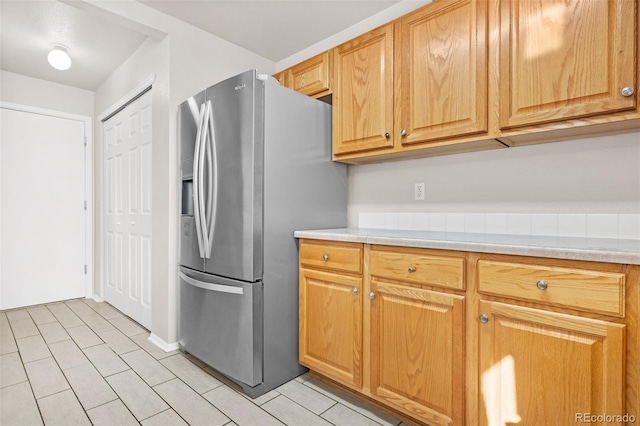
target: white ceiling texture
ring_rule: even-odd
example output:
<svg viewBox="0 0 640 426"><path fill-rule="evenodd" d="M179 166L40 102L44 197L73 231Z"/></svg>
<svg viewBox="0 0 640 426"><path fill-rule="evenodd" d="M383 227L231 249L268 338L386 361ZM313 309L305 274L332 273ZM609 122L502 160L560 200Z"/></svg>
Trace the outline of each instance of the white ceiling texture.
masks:
<svg viewBox="0 0 640 426"><path fill-rule="evenodd" d="M93 91L129 56L143 43L147 36L117 22L91 13L89 8L78 8L79 1L33 0L0 0L0 69ZM402 1L391 0L139 0L145 5L193 25L273 61L277 62ZM59 71L49 66L46 58L54 43L67 45L73 62L69 71Z"/></svg>

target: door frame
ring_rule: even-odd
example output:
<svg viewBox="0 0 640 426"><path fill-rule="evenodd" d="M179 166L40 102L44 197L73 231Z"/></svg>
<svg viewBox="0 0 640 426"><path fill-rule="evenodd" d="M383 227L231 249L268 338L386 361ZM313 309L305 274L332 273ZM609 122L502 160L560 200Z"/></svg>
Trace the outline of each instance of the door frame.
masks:
<svg viewBox="0 0 640 426"><path fill-rule="evenodd" d="M93 245L94 239L94 222L93 218L94 212L93 173L93 117L75 114L15 103L0 101L0 108L36 114L77 121L83 123L84 127L84 139L85 144L84 159L84 196L86 204L85 209L85 263L86 267L85 276L85 298L94 298L93 284L94 282L94 257L95 249Z"/></svg>
<svg viewBox="0 0 640 426"><path fill-rule="evenodd" d="M122 110L128 105L144 94L148 91L152 90L156 78L156 74L152 74L97 116L99 124L100 138L101 143L100 164L98 169L100 174L100 188L99 192L100 204L100 210L98 213L100 220L100 224L98 232L100 239L100 243L96 250L100 264L99 289L94 298L99 301L105 301L105 284L106 280L105 273L105 252L104 248L105 242L105 199L104 182L105 176L104 163L105 159L104 126L104 122ZM152 318L153 316L153 306L152 309ZM152 111L153 109L153 100L152 102Z"/></svg>

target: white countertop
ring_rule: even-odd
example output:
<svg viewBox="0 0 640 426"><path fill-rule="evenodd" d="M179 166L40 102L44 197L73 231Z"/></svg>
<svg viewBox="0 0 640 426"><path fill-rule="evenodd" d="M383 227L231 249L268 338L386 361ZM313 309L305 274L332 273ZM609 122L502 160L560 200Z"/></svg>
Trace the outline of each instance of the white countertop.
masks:
<svg viewBox="0 0 640 426"><path fill-rule="evenodd" d="M449 232L412 231L356 228L340 228L338 229L312 230L299 230L294 233L294 237L313 239L398 246L453 250L475 252L518 255L565 259L640 265L640 240L593 238L522 235L485 234Z"/></svg>

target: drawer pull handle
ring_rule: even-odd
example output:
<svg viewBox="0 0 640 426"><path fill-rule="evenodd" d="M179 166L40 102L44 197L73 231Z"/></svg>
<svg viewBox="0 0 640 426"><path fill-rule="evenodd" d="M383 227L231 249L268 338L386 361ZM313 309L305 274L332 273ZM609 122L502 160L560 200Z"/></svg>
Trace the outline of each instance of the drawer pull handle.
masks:
<svg viewBox="0 0 640 426"><path fill-rule="evenodd" d="M369 297L372 301L375 297L375 293L371 292L369 293Z"/></svg>
<svg viewBox="0 0 640 426"><path fill-rule="evenodd" d="M539 280L536 284L537 288L541 290L546 290L548 286L548 284L547 282L543 280Z"/></svg>
<svg viewBox="0 0 640 426"><path fill-rule="evenodd" d="M360 292L359 291L357 288L353 288L352 291L353 294L356 295Z"/></svg>
<svg viewBox="0 0 640 426"><path fill-rule="evenodd" d="M486 324L489 320L488 316L484 314L482 314L479 316L479 320L482 324Z"/></svg>
<svg viewBox="0 0 640 426"><path fill-rule="evenodd" d="M327 254L324 254L322 258L325 262L328 261L329 257Z"/></svg>
<svg viewBox="0 0 640 426"><path fill-rule="evenodd" d="M416 267L412 266L410 266L411 267L408 267L407 271L409 272L407 273L412 273L416 271Z"/></svg>

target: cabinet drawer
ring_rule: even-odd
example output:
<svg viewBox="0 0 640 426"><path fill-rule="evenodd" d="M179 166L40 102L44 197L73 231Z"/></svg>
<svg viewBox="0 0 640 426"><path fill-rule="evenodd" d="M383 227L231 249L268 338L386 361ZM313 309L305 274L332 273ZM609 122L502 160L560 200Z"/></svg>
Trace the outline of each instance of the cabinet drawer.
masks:
<svg viewBox="0 0 640 426"><path fill-rule="evenodd" d="M376 250L371 250L370 272L372 276L423 284L462 290L464 289L464 258L437 256L423 254Z"/></svg>
<svg viewBox="0 0 640 426"><path fill-rule="evenodd" d="M361 244L319 243L304 241L300 242L300 262L302 266L311 267L362 274L362 254L363 250Z"/></svg>
<svg viewBox="0 0 640 426"><path fill-rule="evenodd" d="M601 313L624 318L625 274L621 273L603 272L586 270L481 260L478 263L479 291L483 293L565 307L583 311Z"/></svg>

